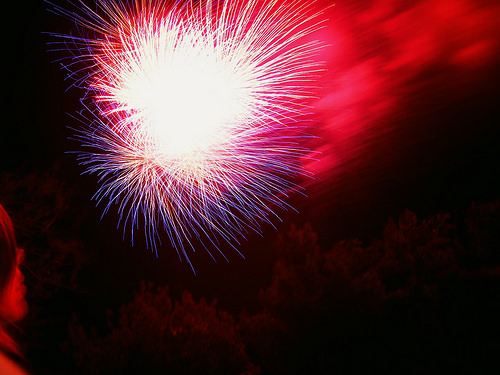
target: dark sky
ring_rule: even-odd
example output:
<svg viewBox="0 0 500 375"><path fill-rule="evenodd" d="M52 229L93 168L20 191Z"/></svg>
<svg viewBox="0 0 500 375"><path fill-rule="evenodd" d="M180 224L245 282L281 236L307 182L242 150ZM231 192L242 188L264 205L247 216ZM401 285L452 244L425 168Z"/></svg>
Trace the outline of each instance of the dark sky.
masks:
<svg viewBox="0 0 500 375"><path fill-rule="evenodd" d="M407 208L422 216L442 211L464 210L472 201L484 202L499 198L500 130L500 35L498 28L500 5L494 0L432 0L400 1L396 0L339 1L328 13L329 23L317 36L332 46L322 53L329 69L320 83L321 95L316 105L317 123L311 131L319 137L314 148L322 153L320 161L306 163L306 167L315 172L315 180L304 182L308 197L295 197L290 201L300 213L282 213L283 223L277 223L278 231L286 229L292 223L312 222L325 249L342 238L357 237L367 240L378 234L390 216L397 216ZM162 247L158 260L139 245L133 249L116 228L116 217L112 214L100 221L100 209L94 209L90 199L95 188L95 178L82 176L73 155L64 154L78 146L67 138L72 134L68 127L77 125L67 113L75 113L80 107L78 89L68 89L69 83L55 61L57 54L47 52L50 37L44 31L70 31L72 24L47 12L43 1L26 1L13 3L3 17L12 17L13 23L4 23L4 119L0 138L1 166L4 171L24 173L34 170L47 170L58 163L65 171L64 180L78 186L78 204L87 206L88 236L101 243L100 256L93 259L96 272L96 284L101 284L104 293L136 288L136 280L149 278L173 285L173 292L187 288L200 295L221 297L222 307L247 305L246 295L256 296L258 289L268 283L273 259L272 249L277 233L273 228L264 227L264 237L252 236L240 246L246 261L228 248L229 265L220 256L215 264L202 250L192 256L199 275L194 276L186 263L180 263L170 246Z"/></svg>

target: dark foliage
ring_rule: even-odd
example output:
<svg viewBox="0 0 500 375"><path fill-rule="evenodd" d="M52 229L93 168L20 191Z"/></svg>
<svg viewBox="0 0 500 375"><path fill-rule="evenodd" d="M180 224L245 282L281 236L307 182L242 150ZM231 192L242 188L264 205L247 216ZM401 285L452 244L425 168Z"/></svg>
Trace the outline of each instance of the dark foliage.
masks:
<svg viewBox="0 0 500 375"><path fill-rule="evenodd" d="M329 374L333 372L343 374L380 372L389 373L440 373L447 370L484 371L495 366L493 359L500 348L498 340L499 327L495 317L500 311L500 306L494 297L500 285L500 273L495 264L499 242L494 226L498 216L498 202L485 205L472 205L466 219L467 234L465 242L460 242L451 215L441 213L420 221L413 212L406 211L396 220L389 220L381 236L367 244L355 239L337 242L328 252L319 248L317 236L310 225L299 228L292 226L288 232L280 237L276 247L276 260L270 285L260 292L262 311L253 314L243 311L237 319L202 300L196 303L187 291L181 301L174 304L168 294L168 289L142 286L134 301L118 310L117 323L110 325L110 332L102 337L89 337L80 323L72 322L70 328L77 364L93 373L126 372L130 369L147 368L149 372L168 370L175 373L196 373ZM475 260L473 269L467 266L471 255ZM489 267L476 267L480 263Z"/></svg>
<svg viewBox="0 0 500 375"><path fill-rule="evenodd" d="M259 370L246 355L244 343L238 333L234 318L229 314L216 308L216 300L209 304L203 299L196 303L189 292L185 291L180 302L173 303L167 287L154 288L152 284L147 285L143 282L133 301L121 307L115 323L109 321L110 333L103 337L88 337L83 326L74 320L68 325L77 367L85 374L91 373L96 374L125 373L136 374L140 373L155 374L165 373L188 374L258 374ZM114 315L111 311L107 313L110 318Z"/></svg>
<svg viewBox="0 0 500 375"><path fill-rule="evenodd" d="M455 372L486 373L500 369L495 361L500 353L499 298L500 282L500 202L472 204L463 217L456 214L439 214L420 220L413 212L405 211L397 220L389 219L381 235L367 243L354 239L338 241L329 249L322 249L312 225L293 227L280 235L275 247L275 260L270 283L259 292L260 311L243 311L236 315L218 308L216 301L196 300L188 290L176 301L167 286L157 286L151 282L142 282L132 300L118 308L111 306L106 311L83 291L82 270L86 269L91 251L78 239L85 214L71 211L75 201L74 188L61 184L56 171L23 176L1 175L1 201L13 214L21 244L25 247L27 255L23 270L27 277L31 312L24 324L24 345L34 373L131 374L141 373L208 374L363 374L367 373L408 374Z"/></svg>

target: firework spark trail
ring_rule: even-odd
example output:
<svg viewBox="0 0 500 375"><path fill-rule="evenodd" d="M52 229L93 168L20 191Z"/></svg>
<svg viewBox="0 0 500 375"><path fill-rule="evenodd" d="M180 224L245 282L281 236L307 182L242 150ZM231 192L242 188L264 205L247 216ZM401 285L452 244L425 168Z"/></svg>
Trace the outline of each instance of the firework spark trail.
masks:
<svg viewBox="0 0 500 375"><path fill-rule="evenodd" d="M321 65L315 58L322 43L301 41L321 27L320 14L312 1L242 1L238 0L187 2L173 7L157 1L140 1L124 4L114 0L98 0L94 9L80 2L75 12L53 5L53 11L72 19L80 28L80 36L58 35L72 55L64 64L76 86L84 88L85 94L82 103L91 114L75 136L88 151L81 152L79 159L89 173L98 174L100 186L94 198L105 205L104 214L116 203L120 214L119 225L130 228L132 240L139 225L144 225L147 245L156 250L160 237L157 229L163 227L173 245L192 267L186 249L195 249L195 243L212 243L217 250L221 239L234 246L249 230L258 231L262 222L272 223L274 211L290 208L284 200L289 193L301 190L292 180L302 173L300 158L310 152L300 144L305 132L298 120L304 120Z"/></svg>

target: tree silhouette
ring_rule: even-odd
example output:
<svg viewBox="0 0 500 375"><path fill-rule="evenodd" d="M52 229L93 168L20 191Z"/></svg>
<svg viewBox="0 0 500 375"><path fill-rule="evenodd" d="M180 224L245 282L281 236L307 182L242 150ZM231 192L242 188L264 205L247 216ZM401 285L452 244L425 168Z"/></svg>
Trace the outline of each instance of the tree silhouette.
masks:
<svg viewBox="0 0 500 375"><path fill-rule="evenodd" d="M289 350L290 338L291 340L289 329L284 323L269 312L259 312L255 314L251 314L246 311L241 312L238 322L239 331L241 338L245 344L246 351L253 362L263 369L263 373L277 374L282 373L287 367L285 361Z"/></svg>
<svg viewBox="0 0 500 375"><path fill-rule="evenodd" d="M20 241L26 252L25 274L31 311L24 325L29 334L24 337L28 357L36 369L46 369L46 373L125 373L240 374L359 373L428 373L446 371L473 371L486 373L495 366L492 359L500 350L500 326L497 322L500 306L496 296L500 287L500 202L471 205L464 215L437 214L421 220L412 211L404 211L397 220L389 219L381 235L367 243L354 239L339 240L329 249L320 248L317 234L309 223L301 227L291 226L286 233L281 233L275 247L276 258L270 284L258 293L262 309L251 313L244 310L236 317L217 308L216 301L195 300L187 290L179 301L172 300L168 287L142 282L133 300L107 312L108 327L95 328L87 319L85 301L81 299L82 271L88 264L89 253L84 249L90 242L80 239L86 206L78 202L73 187L65 184L56 167L51 171L15 175L4 173L0 175L0 199L12 215ZM66 324L72 311L74 317Z"/></svg>
<svg viewBox="0 0 500 375"><path fill-rule="evenodd" d="M69 326L77 366L85 373L99 374L106 373L146 373L150 374L163 373L202 374L259 374L259 369L250 360L245 350L245 346L239 335L235 321L229 313L217 309L215 300L209 304L203 299L196 303L189 292L184 292L181 301L173 303L170 297L168 287L154 287L152 283L142 283L133 301L120 308L116 323L110 322L110 333L102 337L88 337L83 326L74 319Z"/></svg>

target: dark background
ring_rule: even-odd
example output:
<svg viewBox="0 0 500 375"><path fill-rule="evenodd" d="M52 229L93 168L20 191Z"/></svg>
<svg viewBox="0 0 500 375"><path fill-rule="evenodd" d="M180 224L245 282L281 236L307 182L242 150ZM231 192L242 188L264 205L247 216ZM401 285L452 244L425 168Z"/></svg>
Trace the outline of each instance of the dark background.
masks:
<svg viewBox="0 0 500 375"><path fill-rule="evenodd" d="M70 115L80 110L80 91L72 87L56 60L62 55L47 51L53 38L46 32L75 32L72 23L47 11L48 5L41 1L28 1L7 5L4 15L4 83L2 131L0 135L1 201L12 215L27 256L25 272L31 310L20 335L26 349L28 367L35 373L93 372L77 354L99 357L86 344L105 345L97 339L111 335L105 310L119 312L119 307L131 301L142 279L169 288L169 299L180 302L183 291L189 291L196 302L202 297L218 300L217 307L233 315L242 338L243 318L238 314L245 309L250 315L268 311L285 324L288 339L277 340L275 360L264 361L243 337L247 355L262 373L303 373L309 360L317 363L310 368L327 373L335 367L339 373L362 373L355 358L368 358L367 342L397 342L395 326L370 336L372 319L387 319L390 289L386 281L383 313L344 313L340 331L327 325L322 328L333 336L337 331L339 343L330 345L320 333L317 341L313 332L321 327L302 328L319 316L318 322L330 321L340 311L326 292L311 303L310 311L290 308L287 314L263 297L279 278L279 264L287 264L279 250L284 237L297 242L306 253L311 250L290 229L293 224L309 239L309 230L317 235L316 246L327 255L337 241L358 238L367 250L378 239L387 242L387 222L391 216L396 222L408 209L416 214L418 223L438 213L449 213L454 230L445 236L452 245L459 270L471 273L488 268L488 278L470 282L459 273L439 279L439 297L434 307L422 307L427 312L450 301L463 300L467 316L486 323L480 329L498 331L495 319L488 320L491 312L498 312L497 256L460 257L480 242L473 234L471 219L478 211L487 218L476 221L478 228L489 228L491 248L498 250L495 201L499 198L500 40L497 24L500 8L495 1L373 1L340 1L328 11L329 23L316 36L331 45L322 54L329 70L319 83L321 94L315 105L317 119L312 131L318 138L312 147L322 153L319 161L304 160L305 167L315 173L315 179L299 182L307 188L307 197L297 196L288 201L299 211L279 213L283 221L276 223L276 229L264 225L262 236L250 234L239 248L245 259L229 248L221 247L230 262L216 255L216 263L201 249L190 257L197 272L196 276L166 242L159 250L158 258L143 246L140 238L134 248L116 225L118 217L113 211L101 219L101 209L91 200L98 178L84 174L71 152L80 146L70 139L76 121ZM381 349L373 356L387 356L378 368L390 373L411 372L400 364L417 362L420 357L437 371L461 357L463 368L473 369L498 354L498 341L491 337L484 342L483 348L464 352L450 349L445 357L423 351L424 338L408 343L408 351L415 354L400 362ZM449 345L458 336L469 342L471 327L444 328L448 319L440 312L427 319L405 316L404 331L436 318L436 329L449 332L433 343L438 347ZM172 361L162 365L178 373L196 373ZM68 332L78 325L87 333L79 342ZM371 327L361 332L347 328L355 320ZM308 283L298 280L284 285L293 290ZM278 357L288 365L276 365ZM315 341L320 347L313 356ZM335 285L333 278L324 285ZM417 306L412 299L406 306ZM470 298L480 294L479 302Z"/></svg>

